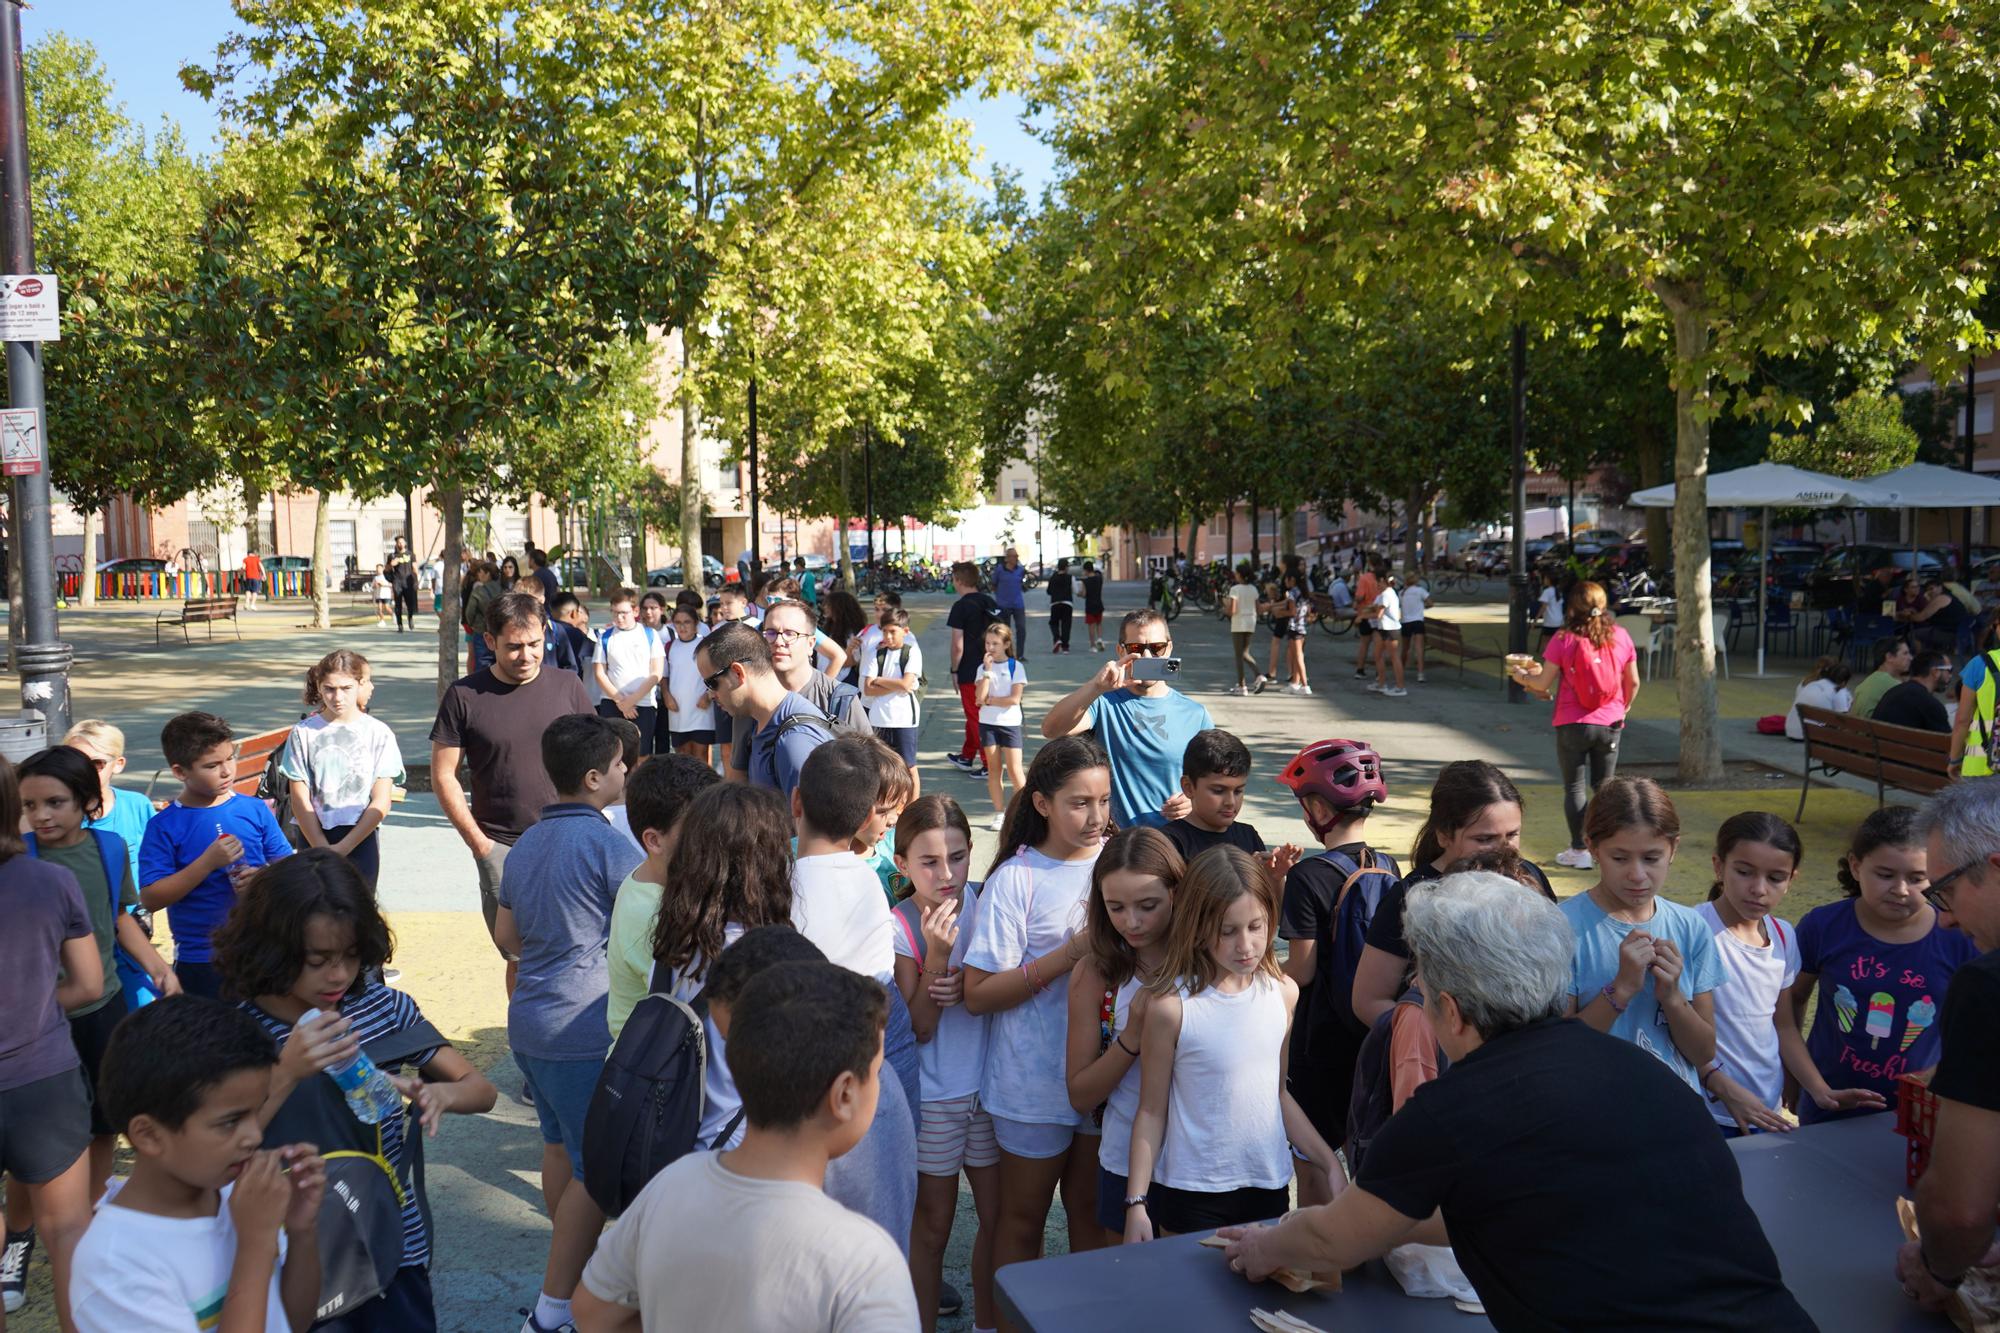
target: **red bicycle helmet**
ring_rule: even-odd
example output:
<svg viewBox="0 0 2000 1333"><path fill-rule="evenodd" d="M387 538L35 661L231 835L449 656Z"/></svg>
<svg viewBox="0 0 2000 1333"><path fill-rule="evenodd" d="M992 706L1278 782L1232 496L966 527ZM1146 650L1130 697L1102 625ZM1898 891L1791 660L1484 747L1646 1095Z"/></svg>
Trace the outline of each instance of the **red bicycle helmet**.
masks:
<svg viewBox="0 0 2000 1333"><path fill-rule="evenodd" d="M1387 801L1388 791L1379 754L1365 742L1343 739L1328 739L1309 744L1296 755L1278 776L1302 800L1307 795L1318 795L1340 813ZM1306 821L1316 837L1323 837L1334 826L1330 822L1322 826L1307 810Z"/></svg>

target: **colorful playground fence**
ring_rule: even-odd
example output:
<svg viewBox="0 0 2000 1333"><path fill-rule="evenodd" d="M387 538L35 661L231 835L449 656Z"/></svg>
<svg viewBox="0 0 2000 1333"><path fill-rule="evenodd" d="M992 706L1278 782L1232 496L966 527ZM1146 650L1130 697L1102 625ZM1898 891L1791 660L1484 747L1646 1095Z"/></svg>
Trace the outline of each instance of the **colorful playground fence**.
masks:
<svg viewBox="0 0 2000 1333"><path fill-rule="evenodd" d="M244 593L241 571L222 573L206 572L100 571L97 575L97 597L102 600L182 600ZM313 573L309 570L283 570L266 572L264 595L278 597L310 597L313 592ZM58 571L58 589L62 598L73 601L81 594L81 570Z"/></svg>

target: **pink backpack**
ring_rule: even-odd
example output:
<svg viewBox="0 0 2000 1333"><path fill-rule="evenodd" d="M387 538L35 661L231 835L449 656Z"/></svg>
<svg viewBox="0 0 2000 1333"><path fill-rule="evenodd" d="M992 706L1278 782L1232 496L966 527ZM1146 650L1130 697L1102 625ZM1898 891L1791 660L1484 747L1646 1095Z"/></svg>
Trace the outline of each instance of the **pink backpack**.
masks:
<svg viewBox="0 0 2000 1333"><path fill-rule="evenodd" d="M1571 633L1567 635L1574 645L1571 664L1565 672L1565 676L1583 711L1589 714L1622 696L1621 675L1615 651L1617 638L1614 630L1614 636L1601 648L1596 647L1585 637Z"/></svg>

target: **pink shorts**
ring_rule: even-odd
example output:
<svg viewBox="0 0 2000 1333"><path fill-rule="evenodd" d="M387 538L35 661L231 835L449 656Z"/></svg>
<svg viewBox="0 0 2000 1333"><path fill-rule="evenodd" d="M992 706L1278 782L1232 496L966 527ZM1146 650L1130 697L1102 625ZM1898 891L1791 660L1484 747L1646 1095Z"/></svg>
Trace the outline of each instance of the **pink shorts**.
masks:
<svg viewBox="0 0 2000 1333"><path fill-rule="evenodd" d="M979 1107L977 1093L956 1098L922 1102L916 1148L918 1172L922 1175L955 1177L962 1167L987 1167L997 1164L1000 1152L991 1117Z"/></svg>

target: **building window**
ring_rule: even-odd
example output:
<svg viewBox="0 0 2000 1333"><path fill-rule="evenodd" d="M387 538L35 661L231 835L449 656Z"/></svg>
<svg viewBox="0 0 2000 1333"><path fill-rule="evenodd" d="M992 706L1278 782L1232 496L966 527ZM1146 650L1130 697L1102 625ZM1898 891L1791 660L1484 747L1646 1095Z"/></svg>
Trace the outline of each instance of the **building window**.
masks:
<svg viewBox="0 0 2000 1333"><path fill-rule="evenodd" d="M1029 487L1026 483L1017 481L1012 484L1011 493L1011 499L1015 501L1025 501L1030 498Z"/></svg>
<svg viewBox="0 0 2000 1333"><path fill-rule="evenodd" d="M1994 428L1995 395L1991 392L1975 396L1974 421L1974 435L1990 434ZM1958 424L1962 427L1964 419L1960 415Z"/></svg>
<svg viewBox="0 0 2000 1333"><path fill-rule="evenodd" d="M336 568L348 568L350 559L356 555L357 527L356 521L351 519L330 519L328 527L329 558Z"/></svg>
<svg viewBox="0 0 2000 1333"><path fill-rule="evenodd" d="M407 530L404 521L400 518L381 520L381 548L385 558L393 552L396 538L401 537L407 538Z"/></svg>
<svg viewBox="0 0 2000 1333"><path fill-rule="evenodd" d="M497 519L495 527L500 539L502 553L524 553L528 543L528 521L526 515L508 514Z"/></svg>
<svg viewBox="0 0 2000 1333"><path fill-rule="evenodd" d="M271 517L260 517L257 522L260 545L259 550L266 554L278 553L275 518Z"/></svg>

